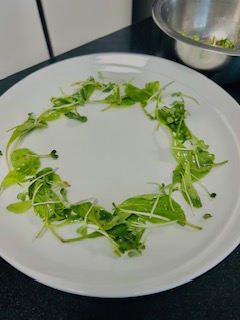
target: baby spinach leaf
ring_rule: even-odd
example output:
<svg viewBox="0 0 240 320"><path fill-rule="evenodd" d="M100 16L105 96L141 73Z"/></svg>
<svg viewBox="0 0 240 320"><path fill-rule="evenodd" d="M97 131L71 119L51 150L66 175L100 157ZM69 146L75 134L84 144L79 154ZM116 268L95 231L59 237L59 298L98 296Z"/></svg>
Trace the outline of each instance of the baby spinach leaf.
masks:
<svg viewBox="0 0 240 320"><path fill-rule="evenodd" d="M17 149L12 152L11 157L11 163L14 169L19 173L25 174L26 176L28 175L30 176L35 174L39 168L40 166L40 160L38 155L27 148L20 148L22 149Z"/></svg>
<svg viewBox="0 0 240 320"><path fill-rule="evenodd" d="M136 102L138 102L145 105L150 96L148 93L143 90L138 88L130 83L127 83L125 86L125 94L132 100Z"/></svg>
<svg viewBox="0 0 240 320"><path fill-rule="evenodd" d="M162 195L158 198L158 194L146 194L127 199L121 204L117 206L117 209L124 212L131 212L136 215L143 217L147 220L153 223L164 223L173 221L177 221L179 224L184 225L186 221L184 212L180 205L172 199L172 207L170 204L168 195ZM154 208L154 211L151 210Z"/></svg>
<svg viewBox="0 0 240 320"><path fill-rule="evenodd" d="M12 184L15 184L20 183L30 178L30 177L35 175L37 171L40 166L40 161L38 155L26 148L21 148L23 149L18 149L13 151L11 155L11 162L13 169L10 171L8 173L3 180L1 184L1 188L7 187L8 186Z"/></svg>
<svg viewBox="0 0 240 320"><path fill-rule="evenodd" d="M6 187L10 185L20 183L24 181L26 177L26 175L13 169L6 175L1 183L1 189Z"/></svg>
<svg viewBox="0 0 240 320"><path fill-rule="evenodd" d="M14 213L18 214L23 213L30 209L32 206L32 202L28 200L26 201L22 201L14 203L11 204L7 206L7 210L8 210Z"/></svg>

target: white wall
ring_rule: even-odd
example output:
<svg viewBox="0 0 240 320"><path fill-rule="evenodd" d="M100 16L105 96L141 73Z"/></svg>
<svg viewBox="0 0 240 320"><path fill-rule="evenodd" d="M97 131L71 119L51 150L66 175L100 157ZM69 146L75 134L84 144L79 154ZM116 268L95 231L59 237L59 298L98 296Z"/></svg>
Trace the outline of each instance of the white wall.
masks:
<svg viewBox="0 0 240 320"><path fill-rule="evenodd" d="M50 38L52 44L54 55L57 55L91 41L125 27L131 24L132 18L132 0L42 0L43 8L45 15Z"/></svg>
<svg viewBox="0 0 240 320"><path fill-rule="evenodd" d="M131 24L132 20L132 0L42 0L42 4L53 49L54 56L74 48L120 29ZM0 79L48 59L49 55L47 46L42 27L36 2L35 0L0 0Z"/></svg>
<svg viewBox="0 0 240 320"><path fill-rule="evenodd" d="M9 75L31 66L49 58L48 52L40 20L36 3L32 0L0 0L0 79L4 78Z"/></svg>

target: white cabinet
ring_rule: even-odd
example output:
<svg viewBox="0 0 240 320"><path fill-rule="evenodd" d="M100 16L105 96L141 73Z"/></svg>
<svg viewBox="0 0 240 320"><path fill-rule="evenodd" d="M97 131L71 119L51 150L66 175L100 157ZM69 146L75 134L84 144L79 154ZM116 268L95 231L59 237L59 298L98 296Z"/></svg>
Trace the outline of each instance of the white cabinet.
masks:
<svg viewBox="0 0 240 320"><path fill-rule="evenodd" d="M0 79L45 60L49 58L48 51L37 7L36 2L32 0L0 0Z"/></svg>
<svg viewBox="0 0 240 320"><path fill-rule="evenodd" d="M54 56L70 50L81 45L118 30L131 24L132 18L132 0L42 0L43 8Z"/></svg>
<svg viewBox="0 0 240 320"><path fill-rule="evenodd" d="M39 0L42 7L53 51L53 55L58 55L98 38L104 36L131 24L132 20L132 0ZM0 79L48 59L49 53L40 17L36 0L0 0Z"/></svg>

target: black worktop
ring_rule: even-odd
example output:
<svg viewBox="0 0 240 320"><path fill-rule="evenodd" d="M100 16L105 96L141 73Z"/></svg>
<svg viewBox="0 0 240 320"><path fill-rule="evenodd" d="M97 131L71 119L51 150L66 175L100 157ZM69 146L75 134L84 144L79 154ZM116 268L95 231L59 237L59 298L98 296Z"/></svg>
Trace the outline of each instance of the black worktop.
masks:
<svg viewBox="0 0 240 320"><path fill-rule="evenodd" d="M50 288L35 281L17 270L0 258L0 320L29 319L39 320L50 319L84 319L140 319L148 320L163 319L186 319L196 320L200 319L221 320L240 319L240 245L227 258L211 270L190 282L177 288L160 293L141 297L114 299L85 297L63 292ZM127 52L140 53L158 56L162 56L161 42L162 34L150 17L128 27L82 46L6 78L0 81L0 95L16 83L31 73L51 64L61 60L81 55L100 52ZM229 93L240 103L240 83L221 85Z"/></svg>

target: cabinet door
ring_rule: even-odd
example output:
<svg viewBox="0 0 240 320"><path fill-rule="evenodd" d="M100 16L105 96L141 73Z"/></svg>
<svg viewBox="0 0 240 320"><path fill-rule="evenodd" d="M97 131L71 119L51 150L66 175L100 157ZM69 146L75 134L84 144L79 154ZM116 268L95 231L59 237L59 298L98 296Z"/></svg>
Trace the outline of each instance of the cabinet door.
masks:
<svg viewBox="0 0 240 320"><path fill-rule="evenodd" d="M60 54L74 48L127 26L131 24L132 18L132 0L51 0L42 0L43 9L54 55Z"/></svg>
<svg viewBox="0 0 240 320"><path fill-rule="evenodd" d="M36 3L34 0L1 0L0 19L0 39L1 43L0 56L0 79L45 60L49 58L48 51Z"/></svg>

